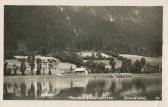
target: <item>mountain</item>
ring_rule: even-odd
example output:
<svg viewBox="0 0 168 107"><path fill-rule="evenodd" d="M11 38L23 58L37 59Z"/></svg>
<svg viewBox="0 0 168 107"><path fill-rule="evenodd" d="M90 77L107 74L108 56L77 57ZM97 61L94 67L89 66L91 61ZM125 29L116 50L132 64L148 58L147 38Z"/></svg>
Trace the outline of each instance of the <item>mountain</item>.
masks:
<svg viewBox="0 0 168 107"><path fill-rule="evenodd" d="M4 42L5 52L12 51L24 51L22 50L36 51L40 49L50 50L63 49L91 50L111 50L117 53L122 53L141 54L158 56L162 56L162 24L163 8L159 6L148 6L144 7L140 6L133 7L135 6L5 6L4 11Z"/></svg>

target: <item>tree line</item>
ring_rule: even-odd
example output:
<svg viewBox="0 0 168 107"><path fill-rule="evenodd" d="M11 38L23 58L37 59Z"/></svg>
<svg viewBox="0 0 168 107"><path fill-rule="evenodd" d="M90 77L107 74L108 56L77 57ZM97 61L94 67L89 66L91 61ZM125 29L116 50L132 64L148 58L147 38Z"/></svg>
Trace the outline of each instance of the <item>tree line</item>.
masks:
<svg viewBox="0 0 168 107"><path fill-rule="evenodd" d="M35 59L35 56L28 56L27 63L28 61L28 67L30 67L31 73L31 75L41 75L43 71L43 76L44 74L44 70L47 69L48 69L48 75L52 75L51 69L53 68L53 65L51 60L48 61L47 64L48 62L47 66L49 67L44 68L44 64L43 66L44 62L39 58ZM26 61L27 60L23 59L18 60L20 61L20 66L16 66L16 64L13 64L13 68L8 68L8 62L5 62L4 65L4 74L5 76L18 75L18 72L17 71L21 72L21 75L26 75L27 70L26 70L27 68ZM34 74L35 64L36 66L36 74ZM13 73L11 72L14 71Z"/></svg>
<svg viewBox="0 0 168 107"><path fill-rule="evenodd" d="M58 59L62 62L68 62L74 64L78 67L86 67L90 72L91 73L153 73L162 72L162 68L159 67L159 65L152 65L148 63L147 63L145 58L141 58L141 60L137 60L134 62L133 62L129 59L123 57L117 54L108 52L107 54L112 56L113 57L109 58L102 57L101 52L96 53L96 57L93 53L92 56L88 57L84 57L84 58L78 55L76 52L72 51L59 51L50 54L52 55L52 56ZM33 74L33 70L35 67L35 63L37 63L37 70L36 75L41 75L42 69L42 60L37 58L35 62L35 56L28 56L28 58L27 60L32 72L32 76ZM20 69L20 73L21 71L22 75L25 75L26 69L25 60L21 60L21 63L20 68L16 68L18 67L14 64L14 75L17 75L16 72L17 69ZM108 60L109 60L109 65L111 66L110 70L104 66L107 64L95 62L97 61L95 60L103 60L101 59ZM7 61L4 66L4 75L11 75L11 69L8 69L7 66ZM115 58L116 58L122 62L121 67L116 68L116 63ZM48 66L49 72L48 74L51 75L52 63L53 62L49 62L49 68ZM70 68L70 72L71 71L74 69ZM84 61L85 60L87 61Z"/></svg>
<svg viewBox="0 0 168 107"><path fill-rule="evenodd" d="M145 58L141 58L141 60L137 60L134 62L133 62L129 59L123 57L115 53L107 52L109 53L107 54L112 56L112 58L107 58L102 56L100 51L96 55L94 54L90 55L92 56L81 57L75 52L68 51L70 52L65 51L63 52L57 52L53 54L54 57L59 59L64 62L69 62L77 65L77 67L81 67L81 66L85 67L89 69L91 73L110 73L108 72L115 73L153 73L162 72L162 68L157 65L152 65L148 63L147 63ZM106 68L104 63L100 63L94 62L97 60L109 60L109 65L111 66L111 70L110 71ZM116 63L114 58L118 58L117 59L122 61L122 63L121 67L117 68L116 67ZM88 61L83 61L86 60Z"/></svg>
<svg viewBox="0 0 168 107"><path fill-rule="evenodd" d="M137 61L133 62L129 59L114 53L109 53L111 52L107 53L116 58L117 58L117 59L122 61L122 65L121 68L116 69L116 71L123 73L155 73L162 72L162 67L159 67L159 65L153 65L149 63L147 63L145 58L142 57L140 60L135 60ZM112 58L110 62L114 63L109 65L114 66L115 66L114 58Z"/></svg>

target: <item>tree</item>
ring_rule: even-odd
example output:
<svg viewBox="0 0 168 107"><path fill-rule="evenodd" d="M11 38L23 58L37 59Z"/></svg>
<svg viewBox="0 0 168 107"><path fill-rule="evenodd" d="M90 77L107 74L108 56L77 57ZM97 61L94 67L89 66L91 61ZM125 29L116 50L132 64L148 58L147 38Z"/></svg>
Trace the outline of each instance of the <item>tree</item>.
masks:
<svg viewBox="0 0 168 107"><path fill-rule="evenodd" d="M97 64L97 72L99 73L103 73L105 70L105 64L101 63L99 64Z"/></svg>
<svg viewBox="0 0 168 107"><path fill-rule="evenodd" d="M145 66L146 65L146 61L145 58L141 58L141 62L142 66Z"/></svg>
<svg viewBox="0 0 168 107"><path fill-rule="evenodd" d="M102 59L102 57L101 52L97 52L97 54L96 55L98 59Z"/></svg>
<svg viewBox="0 0 168 107"><path fill-rule="evenodd" d="M132 69L132 67L131 60L126 58L125 57L122 61L121 72L128 73L130 73Z"/></svg>
<svg viewBox="0 0 168 107"><path fill-rule="evenodd" d="M127 71L127 64L126 59L123 59L122 61L121 72L124 73Z"/></svg>
<svg viewBox="0 0 168 107"><path fill-rule="evenodd" d="M4 74L6 77L7 73L7 68L8 62L5 62L4 65Z"/></svg>
<svg viewBox="0 0 168 107"><path fill-rule="evenodd" d="M30 56L28 57L29 65L31 68L32 76L33 74L33 70L35 66L35 56Z"/></svg>
<svg viewBox="0 0 168 107"><path fill-rule="evenodd" d="M15 64L14 65L14 75L17 75L17 68Z"/></svg>
<svg viewBox="0 0 168 107"><path fill-rule="evenodd" d="M90 60L84 63L84 64L87 68L91 69L91 72L93 73L97 72L96 71L95 67L96 69L96 63L92 60Z"/></svg>
<svg viewBox="0 0 168 107"><path fill-rule="evenodd" d="M132 63L130 59L128 60L127 61L127 73L130 73L131 71L131 64L132 66L131 62Z"/></svg>
<svg viewBox="0 0 168 107"><path fill-rule="evenodd" d="M138 60L136 60L135 64L134 62L135 68L135 73L141 73L141 70L142 66L140 61Z"/></svg>
<svg viewBox="0 0 168 107"><path fill-rule="evenodd" d="M28 59L29 67L31 62L31 57L32 56L28 55Z"/></svg>
<svg viewBox="0 0 168 107"><path fill-rule="evenodd" d="M78 66L76 67L81 67L83 61L81 61L83 60L79 57L75 59L75 64Z"/></svg>
<svg viewBox="0 0 168 107"><path fill-rule="evenodd" d="M93 53L92 52L91 59L95 59L95 54Z"/></svg>
<svg viewBox="0 0 168 107"><path fill-rule="evenodd" d="M25 75L26 65L25 64L25 60L23 58L21 61L21 65L20 69L22 73L22 75Z"/></svg>
<svg viewBox="0 0 168 107"><path fill-rule="evenodd" d="M71 64L70 69L70 71L73 71L73 68Z"/></svg>
<svg viewBox="0 0 168 107"><path fill-rule="evenodd" d="M50 76L51 74L51 70L53 66L52 67L52 62L50 60L48 63L49 73Z"/></svg>
<svg viewBox="0 0 168 107"><path fill-rule="evenodd" d="M37 65L37 73L35 74L40 75L41 75L41 68L42 70L41 59L39 58L36 59Z"/></svg>
<svg viewBox="0 0 168 107"><path fill-rule="evenodd" d="M116 62L115 63L114 58L110 58L110 60L109 64L111 65L112 71L113 72L115 72L115 68Z"/></svg>

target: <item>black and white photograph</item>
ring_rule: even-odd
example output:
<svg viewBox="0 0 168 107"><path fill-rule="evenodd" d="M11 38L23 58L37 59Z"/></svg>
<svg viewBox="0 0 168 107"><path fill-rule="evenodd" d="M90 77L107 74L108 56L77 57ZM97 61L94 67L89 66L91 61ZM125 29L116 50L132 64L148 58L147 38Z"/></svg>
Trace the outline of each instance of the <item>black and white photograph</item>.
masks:
<svg viewBox="0 0 168 107"><path fill-rule="evenodd" d="M163 25L163 6L86 6L46 5L4 5L4 44L3 87L3 100L52 100L85 101L154 101L162 101L162 65Z"/></svg>

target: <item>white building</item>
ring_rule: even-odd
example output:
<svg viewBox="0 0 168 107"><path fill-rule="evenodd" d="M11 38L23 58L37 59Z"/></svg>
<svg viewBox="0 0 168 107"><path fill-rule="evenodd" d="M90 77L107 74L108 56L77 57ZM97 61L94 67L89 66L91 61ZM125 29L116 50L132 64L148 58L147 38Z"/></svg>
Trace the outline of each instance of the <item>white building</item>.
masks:
<svg viewBox="0 0 168 107"><path fill-rule="evenodd" d="M23 60L21 59L27 60L28 58L28 56L15 56L13 57L19 60Z"/></svg>
<svg viewBox="0 0 168 107"><path fill-rule="evenodd" d="M88 75L88 70L85 68L77 68L73 71L77 74Z"/></svg>
<svg viewBox="0 0 168 107"><path fill-rule="evenodd" d="M51 57L39 56L35 56L35 59L39 59L38 58L42 60L42 62L46 62L51 61L55 63L59 63L59 60L55 58Z"/></svg>

